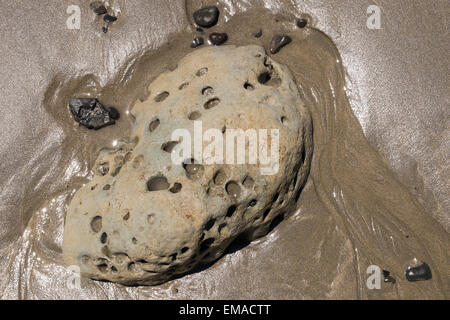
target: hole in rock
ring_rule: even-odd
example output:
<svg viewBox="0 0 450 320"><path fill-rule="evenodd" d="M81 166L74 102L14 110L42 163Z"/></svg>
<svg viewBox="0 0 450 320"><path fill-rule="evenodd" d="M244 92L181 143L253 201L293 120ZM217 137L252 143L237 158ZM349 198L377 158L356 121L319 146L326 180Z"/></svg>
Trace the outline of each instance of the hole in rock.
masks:
<svg viewBox="0 0 450 320"><path fill-rule="evenodd" d="M173 193L177 193L180 192L181 188L182 190L182 184L177 182L178 183L174 183L174 185L168 190Z"/></svg>
<svg viewBox="0 0 450 320"><path fill-rule="evenodd" d="M257 204L257 200L255 199L254 199L249 202L249 206L253 207Z"/></svg>
<svg viewBox="0 0 450 320"><path fill-rule="evenodd" d="M104 231L101 235L100 239L101 243L105 244L107 240L107 233L105 232Z"/></svg>
<svg viewBox="0 0 450 320"><path fill-rule="evenodd" d="M182 254L186 253L189 249L189 247L183 247L181 250L181 254Z"/></svg>
<svg viewBox="0 0 450 320"><path fill-rule="evenodd" d="M137 244L137 240L134 236L132 239L132 243L135 244Z"/></svg>
<svg viewBox="0 0 450 320"><path fill-rule="evenodd" d="M216 219L212 218L214 219L210 219L205 225L204 229L207 231L208 231L214 226Z"/></svg>
<svg viewBox="0 0 450 320"><path fill-rule="evenodd" d="M205 239L205 240L201 242L200 247L200 253L202 253L206 251L213 243L216 240L213 238L209 238Z"/></svg>
<svg viewBox="0 0 450 320"><path fill-rule="evenodd" d="M254 179L250 176L247 175L244 179L243 182L244 187L247 188L252 188L254 185Z"/></svg>
<svg viewBox="0 0 450 320"><path fill-rule="evenodd" d="M169 92L165 91L160 93L154 98L155 102L161 102L165 100L169 95Z"/></svg>
<svg viewBox="0 0 450 320"><path fill-rule="evenodd" d="M266 209L263 214L263 219L264 221L269 214L271 210L270 206L269 208Z"/></svg>
<svg viewBox="0 0 450 320"><path fill-rule="evenodd" d="M96 233L100 231L102 227L102 217L100 216L95 216L91 221L91 229Z"/></svg>
<svg viewBox="0 0 450 320"><path fill-rule="evenodd" d="M198 163L195 159L188 159L183 163L183 167L185 170L188 177L194 180L198 179L203 175L204 169L203 165L199 164Z"/></svg>
<svg viewBox="0 0 450 320"><path fill-rule="evenodd" d="M207 73L208 72L208 68L204 67L204 68L199 69L196 74L197 76L201 76Z"/></svg>
<svg viewBox="0 0 450 320"><path fill-rule="evenodd" d="M234 205L233 205L228 208L226 216L228 217L232 217L236 210L236 206Z"/></svg>
<svg viewBox="0 0 450 320"><path fill-rule="evenodd" d="M208 86L206 87L204 87L201 92L203 96L204 95L210 95L214 93L214 91L212 87Z"/></svg>
<svg viewBox="0 0 450 320"><path fill-rule="evenodd" d="M153 120L152 120L149 125L149 131L152 132L159 126L160 122L161 121L157 118Z"/></svg>
<svg viewBox="0 0 450 320"><path fill-rule="evenodd" d="M147 182L147 190L150 191L157 191L164 190L168 189L170 185L169 184L167 178L163 176L157 176L150 178Z"/></svg>
<svg viewBox="0 0 450 320"><path fill-rule="evenodd" d="M239 198L241 190L240 186L234 181L231 181L227 183L225 188L228 195L235 199Z"/></svg>
<svg viewBox="0 0 450 320"><path fill-rule="evenodd" d="M111 185L110 184L106 184L103 188L103 190L110 190Z"/></svg>
<svg viewBox="0 0 450 320"><path fill-rule="evenodd" d="M275 193L275 194L272 199L273 204L274 203L278 200L279 196L279 192Z"/></svg>
<svg viewBox="0 0 450 320"><path fill-rule="evenodd" d="M220 185L224 183L226 179L226 174L221 170L218 170L214 176L213 180L216 185Z"/></svg>
<svg viewBox="0 0 450 320"><path fill-rule="evenodd" d="M245 82L244 84L244 88L247 90L254 90L254 86L248 82Z"/></svg>
<svg viewBox="0 0 450 320"><path fill-rule="evenodd" d="M262 73L258 76L258 79L257 77L259 83L264 84L266 84L269 80L270 82L271 77L271 73L272 72L266 71Z"/></svg>
<svg viewBox="0 0 450 320"><path fill-rule="evenodd" d="M220 103L220 100L217 98L213 98L211 99L206 102L205 101L204 108L208 110L216 106Z"/></svg>
<svg viewBox="0 0 450 320"><path fill-rule="evenodd" d="M288 119L284 116L283 115L280 119L281 123L283 123L284 124L287 120Z"/></svg>
<svg viewBox="0 0 450 320"><path fill-rule="evenodd" d="M103 264L97 265L98 270L103 273L106 273L108 270L108 265L104 263Z"/></svg>
<svg viewBox="0 0 450 320"><path fill-rule="evenodd" d="M221 232L223 228L227 226L227 223L221 223L218 227L218 232L220 233Z"/></svg>
<svg viewBox="0 0 450 320"><path fill-rule="evenodd" d="M179 90L182 90L186 88L189 84L190 83L184 82L186 83L182 83L179 87Z"/></svg>
<svg viewBox="0 0 450 320"><path fill-rule="evenodd" d="M196 120L200 118L201 117L201 113L197 111L195 111L191 112L188 116L188 119L191 120Z"/></svg>
<svg viewBox="0 0 450 320"><path fill-rule="evenodd" d="M179 144L179 141L167 141L169 142L165 142L161 147L162 150L166 152L171 153L176 145Z"/></svg>

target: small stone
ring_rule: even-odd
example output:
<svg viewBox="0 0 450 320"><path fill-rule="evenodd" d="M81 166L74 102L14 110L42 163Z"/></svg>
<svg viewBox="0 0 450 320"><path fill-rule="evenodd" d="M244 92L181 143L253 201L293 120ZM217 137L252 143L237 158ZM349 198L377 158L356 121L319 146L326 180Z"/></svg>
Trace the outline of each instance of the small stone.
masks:
<svg viewBox="0 0 450 320"><path fill-rule="evenodd" d="M107 108L103 107L96 98L75 98L70 100L69 104L69 108L75 120L82 125L89 129L94 129L96 130L109 125L115 124L115 120L119 118L120 114L115 108Z"/></svg>
<svg viewBox="0 0 450 320"><path fill-rule="evenodd" d="M194 38L191 44L191 48L195 48L199 46L204 44L204 40L203 37L197 37L195 38Z"/></svg>
<svg viewBox="0 0 450 320"><path fill-rule="evenodd" d="M209 40L211 44L216 45L220 45L227 41L228 37L226 33L211 33L209 36Z"/></svg>
<svg viewBox="0 0 450 320"><path fill-rule="evenodd" d="M270 52L273 54L275 54L279 52L281 48L290 43L292 40L289 36L285 35L275 35L272 39L270 43Z"/></svg>
<svg viewBox="0 0 450 320"><path fill-rule="evenodd" d="M102 1L93 1L90 5L91 10L96 14L99 15L105 14L107 11L106 7L103 5Z"/></svg>
<svg viewBox="0 0 450 320"><path fill-rule="evenodd" d="M108 29L106 26L103 26L102 29L103 33L107 33Z"/></svg>
<svg viewBox="0 0 450 320"><path fill-rule="evenodd" d="M254 34L255 39L256 38L260 38L262 35L262 29L260 29L255 33Z"/></svg>
<svg viewBox="0 0 450 320"><path fill-rule="evenodd" d="M387 282L396 283L395 277L394 279L390 274L390 272L386 270L382 270L384 279L384 282Z"/></svg>
<svg viewBox="0 0 450 320"><path fill-rule="evenodd" d="M297 25L299 28L303 28L307 26L308 21L305 19L302 18L297 20Z"/></svg>
<svg viewBox="0 0 450 320"><path fill-rule="evenodd" d="M217 23L219 15L219 11L217 7L215 6L208 6L210 7L205 7L194 12L193 15L194 20L197 25L201 27L208 28L212 27L213 26Z"/></svg>
<svg viewBox="0 0 450 320"><path fill-rule="evenodd" d="M406 279L411 282L429 280L433 277L432 276L431 270L427 263L426 264L425 262L420 265L414 267L410 266L407 269L405 273Z"/></svg>
<svg viewBox="0 0 450 320"><path fill-rule="evenodd" d="M117 19L117 17L109 15L110 14L106 14L103 18L105 22L109 23L112 22L116 21Z"/></svg>

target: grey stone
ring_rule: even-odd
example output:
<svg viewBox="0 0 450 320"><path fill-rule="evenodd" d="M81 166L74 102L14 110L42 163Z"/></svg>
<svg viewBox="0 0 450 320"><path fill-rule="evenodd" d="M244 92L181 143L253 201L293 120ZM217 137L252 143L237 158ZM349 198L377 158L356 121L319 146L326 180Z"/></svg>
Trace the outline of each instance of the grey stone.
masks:
<svg viewBox="0 0 450 320"><path fill-rule="evenodd" d="M243 47L227 46L199 48L179 61L177 69L163 73L149 85L150 95L146 101L136 103L130 112L136 119L130 138L113 149L102 149L94 167L92 180L75 193L66 215L63 245L63 255L67 265L79 265L83 275L96 279L107 280L128 285L151 285L161 283L191 270L198 265L211 262L221 257L228 246L235 240L250 241L266 234L295 208L298 196L308 176L312 154L312 128L310 115L305 107L290 71L267 56L262 47L252 45ZM171 137L174 130L184 128L193 135L194 120L202 121L203 131L214 128L226 138L231 129L267 129L269 136L271 130L278 129L279 145L279 169L271 174L263 174L264 164L207 164L204 158L201 164L196 157L175 165L171 157L181 142ZM259 75L267 72L269 80L262 83L258 82ZM243 86L247 83L252 85L252 90ZM203 149L210 143L203 141ZM270 146L276 140L268 139Z"/></svg>

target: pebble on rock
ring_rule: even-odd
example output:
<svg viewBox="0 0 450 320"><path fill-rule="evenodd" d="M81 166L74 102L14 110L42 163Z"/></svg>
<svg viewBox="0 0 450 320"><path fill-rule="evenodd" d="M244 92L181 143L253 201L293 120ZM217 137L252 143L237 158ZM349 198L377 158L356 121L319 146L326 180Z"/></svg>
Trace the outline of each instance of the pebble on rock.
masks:
<svg viewBox="0 0 450 320"><path fill-rule="evenodd" d="M93 129L97 130L101 128L106 126L115 124L115 120L117 120L120 116L119 112L114 108L106 108L95 98L72 98L69 103L69 108L75 120L82 125L89 129Z"/></svg>
<svg viewBox="0 0 450 320"><path fill-rule="evenodd" d="M95 14L100 15L107 13L107 9L106 8L103 4L102 1L94 1L90 3L90 7L91 9Z"/></svg>
<svg viewBox="0 0 450 320"><path fill-rule="evenodd" d="M209 36L209 40L212 45L217 45L217 46L222 44L227 41L228 37L226 33L211 33Z"/></svg>
<svg viewBox="0 0 450 320"><path fill-rule="evenodd" d="M208 6L210 7L205 7L198 10L193 13L193 17L196 24L201 27L208 28L212 27L213 26L217 23L219 15L219 11L217 7L215 6Z"/></svg>
<svg viewBox="0 0 450 320"><path fill-rule="evenodd" d="M290 43L292 40L289 36L285 35L275 35L272 39L270 43L270 52L273 54L275 54L279 52L281 48Z"/></svg>
<svg viewBox="0 0 450 320"><path fill-rule="evenodd" d="M196 39L195 37L191 43L191 48L195 48L199 46L204 44L204 40L203 37L196 37Z"/></svg>
<svg viewBox="0 0 450 320"><path fill-rule="evenodd" d="M305 28L307 24L307 20L302 18L300 19L298 19L297 22L297 26L300 28Z"/></svg>
<svg viewBox="0 0 450 320"><path fill-rule="evenodd" d="M427 263L426 264L425 262L420 265L413 267L408 267L405 273L406 279L411 282L427 280L431 280L432 276L431 270Z"/></svg>

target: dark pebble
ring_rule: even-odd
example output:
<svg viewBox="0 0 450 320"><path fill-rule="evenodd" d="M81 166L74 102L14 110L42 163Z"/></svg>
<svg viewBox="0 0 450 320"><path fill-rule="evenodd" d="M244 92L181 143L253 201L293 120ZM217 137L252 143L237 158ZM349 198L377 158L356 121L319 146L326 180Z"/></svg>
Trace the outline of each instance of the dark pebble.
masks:
<svg viewBox="0 0 450 320"><path fill-rule="evenodd" d="M69 104L69 108L74 118L74 120L89 129L94 129L96 130L106 126L115 124L115 120L117 120L120 116L119 112L114 108L106 108L95 98L75 98L70 100Z"/></svg>
<svg viewBox="0 0 450 320"><path fill-rule="evenodd" d="M394 279L390 274L390 272L386 270L382 270L384 279L384 282L387 282L396 283L395 277Z"/></svg>
<svg viewBox="0 0 450 320"><path fill-rule="evenodd" d="M290 43L292 40L289 36L285 35L275 35L272 39L270 43L270 52L273 54L275 54L279 52L281 48Z"/></svg>
<svg viewBox="0 0 450 320"><path fill-rule="evenodd" d="M195 48L199 46L204 44L204 40L203 37L196 37L196 39L195 37L191 43L191 48Z"/></svg>
<svg viewBox="0 0 450 320"><path fill-rule="evenodd" d="M107 33L108 29L107 27L103 26L102 29L103 32L106 33Z"/></svg>
<svg viewBox="0 0 450 320"><path fill-rule="evenodd" d="M194 20L197 25L201 27L208 28L212 27L213 26L217 23L219 15L219 11L217 7L215 6L208 6L210 7L205 7L194 12L193 15Z"/></svg>
<svg viewBox="0 0 450 320"><path fill-rule="evenodd" d="M415 267L408 267L406 271L405 270L406 279L411 282L417 281L430 280L432 277L432 275L430 267L425 262L420 265Z"/></svg>
<svg viewBox="0 0 450 320"><path fill-rule="evenodd" d="M227 41L228 37L226 33L211 33L209 36L209 40L211 44L216 45L220 45Z"/></svg>
<svg viewBox="0 0 450 320"><path fill-rule="evenodd" d="M90 2L90 7L92 11L98 15L101 15L106 13L107 11L106 7L103 5L102 1L95 1L91 3Z"/></svg>
<svg viewBox="0 0 450 320"><path fill-rule="evenodd" d="M256 38L260 38L262 35L262 29L259 29L259 31L255 33L254 34L255 39Z"/></svg>
<svg viewBox="0 0 450 320"><path fill-rule="evenodd" d="M199 27L197 27L196 30L198 33L203 34L205 33L203 29Z"/></svg>
<svg viewBox="0 0 450 320"><path fill-rule="evenodd" d="M306 19L301 19L303 18L299 19L298 18L297 25L299 28L303 28L307 26L307 22L308 23Z"/></svg>
<svg viewBox="0 0 450 320"><path fill-rule="evenodd" d="M110 14L106 14L103 18L105 22L109 23L112 22L116 21L117 19L117 17L109 15Z"/></svg>

